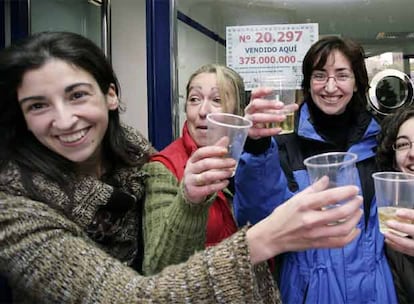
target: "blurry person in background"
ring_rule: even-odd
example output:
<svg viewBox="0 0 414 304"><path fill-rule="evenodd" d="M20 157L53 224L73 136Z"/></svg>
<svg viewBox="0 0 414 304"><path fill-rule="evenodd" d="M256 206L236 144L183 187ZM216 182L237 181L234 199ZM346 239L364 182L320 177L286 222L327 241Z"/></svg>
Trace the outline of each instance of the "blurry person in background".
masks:
<svg viewBox="0 0 414 304"><path fill-rule="evenodd" d="M382 130L378 137L377 163L380 171L399 171L407 173L414 174L414 150L413 146L414 138L414 106L399 108L396 112L387 116L382 120L381 125ZM385 232L386 253L392 270L399 303L414 303L414 210L401 208L395 213L405 222L391 221L386 222L389 227L408 235L406 238L390 232Z"/></svg>

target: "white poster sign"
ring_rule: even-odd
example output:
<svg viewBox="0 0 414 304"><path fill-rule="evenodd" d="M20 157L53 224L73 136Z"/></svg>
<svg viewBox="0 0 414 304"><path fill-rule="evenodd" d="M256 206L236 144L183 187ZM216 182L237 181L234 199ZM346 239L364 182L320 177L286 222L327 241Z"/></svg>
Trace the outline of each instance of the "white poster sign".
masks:
<svg viewBox="0 0 414 304"><path fill-rule="evenodd" d="M243 77L247 90L257 87L260 75L266 74L295 76L297 89L301 88L302 74L301 69L304 56L312 44L318 40L318 24L314 23L306 24L290 24L268 25L242 26L236 26L226 27L226 51L227 65L235 70Z"/></svg>

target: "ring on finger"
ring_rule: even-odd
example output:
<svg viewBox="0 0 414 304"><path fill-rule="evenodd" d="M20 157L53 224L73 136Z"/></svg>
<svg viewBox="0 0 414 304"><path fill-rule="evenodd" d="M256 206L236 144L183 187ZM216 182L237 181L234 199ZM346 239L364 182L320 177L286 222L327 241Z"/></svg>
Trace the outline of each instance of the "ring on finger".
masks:
<svg viewBox="0 0 414 304"><path fill-rule="evenodd" d="M196 174L195 177L195 182L197 186L203 186L204 184L204 180L202 176L202 174Z"/></svg>

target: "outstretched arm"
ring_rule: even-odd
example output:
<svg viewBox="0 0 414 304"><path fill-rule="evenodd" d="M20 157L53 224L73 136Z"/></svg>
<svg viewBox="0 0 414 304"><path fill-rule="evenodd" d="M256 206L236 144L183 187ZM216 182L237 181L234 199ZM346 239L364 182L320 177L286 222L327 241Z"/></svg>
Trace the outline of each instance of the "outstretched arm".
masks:
<svg viewBox="0 0 414 304"><path fill-rule="evenodd" d="M363 199L357 196L358 190L354 185L321 191L329 185L327 180L322 179L277 208L270 216L248 230L244 229L218 245L196 254L183 264L168 267L157 276L145 278L99 249L84 233L78 226L45 204L18 197L0 195L0 273L6 274L12 286L19 288L23 297L44 303L181 303L190 301L196 303L277 303L276 291L265 265L260 263L281 252L317 248L340 247L350 242L359 234L359 230L355 228L362 214L360 207ZM339 207L325 210L323 207L344 200L349 201ZM330 224L340 220L342 224L336 225Z"/></svg>
<svg viewBox="0 0 414 304"><path fill-rule="evenodd" d="M252 267L249 258L249 252L245 237L245 230L241 231L221 244L194 255L187 263L169 267L157 276L149 277L142 277L133 270L99 249L83 232L79 227L45 204L18 197L7 196L0 194L0 225L2 233L0 235L0 272L6 274L13 287L20 288L19 295L34 302L53 303L181 303L188 301L195 303L252 303L260 301L270 303L276 299L276 292L266 267ZM266 286L266 293L260 294L263 290L260 286Z"/></svg>
<svg viewBox="0 0 414 304"><path fill-rule="evenodd" d="M281 253L293 251L300 251L312 248L336 248L345 246L359 235L360 231L356 227L362 215L360 208L362 201L362 197L357 195L359 190L354 186L337 187L325 190L329 182L328 178L322 178L278 207L267 217L248 230L247 235L252 263L265 260ZM344 200L348 202L336 208L325 209L325 206ZM340 221L342 224L331 224Z"/></svg>

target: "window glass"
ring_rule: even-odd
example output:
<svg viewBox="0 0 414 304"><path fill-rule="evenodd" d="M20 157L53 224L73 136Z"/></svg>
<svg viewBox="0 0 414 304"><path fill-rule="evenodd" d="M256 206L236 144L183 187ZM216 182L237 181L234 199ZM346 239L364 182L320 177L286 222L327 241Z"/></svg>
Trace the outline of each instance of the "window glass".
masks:
<svg viewBox="0 0 414 304"><path fill-rule="evenodd" d="M89 0L38 0L30 2L30 28L32 33L50 30L57 31L71 31L82 35L94 41L97 45L101 45L101 10L100 6L101 1Z"/></svg>
<svg viewBox="0 0 414 304"><path fill-rule="evenodd" d="M387 68L397 69L409 75L414 75L414 19L412 15L414 4L413 0L392 0L384 1L362 0L344 0L338 1L312 0L176 0L177 18L177 58L179 102L177 117L181 126L184 120L185 85L192 72L201 65L210 62L226 64L226 26L318 23L319 37L326 35L337 35L351 38L359 42L364 48L366 54L370 78L376 73Z"/></svg>

